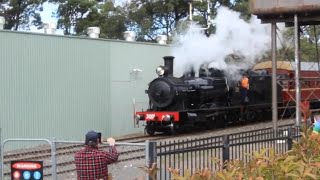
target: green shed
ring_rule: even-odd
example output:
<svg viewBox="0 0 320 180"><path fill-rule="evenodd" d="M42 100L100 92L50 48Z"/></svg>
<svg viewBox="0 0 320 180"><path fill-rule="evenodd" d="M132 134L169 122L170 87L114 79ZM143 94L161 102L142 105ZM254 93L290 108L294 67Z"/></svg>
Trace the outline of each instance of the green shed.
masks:
<svg viewBox="0 0 320 180"><path fill-rule="evenodd" d="M144 43L83 37L77 37L8 31L0 31L0 50L1 54L0 67L0 80L1 84L0 99L0 126L2 130L2 140L9 138L55 138L67 140L76 140L83 139L85 133L89 130L94 130L102 132L104 137L109 136L119 136L132 133L143 132L143 127L136 128L133 121L134 109L147 108L147 96L144 92L147 88L148 82L156 77L155 68L163 63L162 57L170 54L170 46L153 43Z"/></svg>

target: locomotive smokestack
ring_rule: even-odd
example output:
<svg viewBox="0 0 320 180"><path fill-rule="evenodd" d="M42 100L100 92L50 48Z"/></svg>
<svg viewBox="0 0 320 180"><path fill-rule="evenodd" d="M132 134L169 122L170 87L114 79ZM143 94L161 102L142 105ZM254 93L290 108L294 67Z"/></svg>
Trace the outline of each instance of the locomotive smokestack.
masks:
<svg viewBox="0 0 320 180"><path fill-rule="evenodd" d="M165 76L169 77L173 77L173 68L174 56L165 56L163 57L164 61L164 64L167 69L165 75Z"/></svg>

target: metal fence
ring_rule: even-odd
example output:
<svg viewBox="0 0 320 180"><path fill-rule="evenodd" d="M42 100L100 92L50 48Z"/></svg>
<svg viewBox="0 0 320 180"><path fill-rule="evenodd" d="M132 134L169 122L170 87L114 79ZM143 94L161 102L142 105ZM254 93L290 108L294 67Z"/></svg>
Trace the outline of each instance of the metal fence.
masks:
<svg viewBox="0 0 320 180"><path fill-rule="evenodd" d="M14 161L41 161L43 164L43 179L58 180L62 180L66 179L71 180L77 180L74 159L74 153L83 147L84 142L72 141L61 141L53 139L52 140L44 139L6 139L1 146L1 179L6 180L11 179L11 174L13 173L11 170L11 163ZM144 143L116 143L116 147L119 154L119 158L117 162L108 166L109 172L114 180L135 179L146 179L147 175L141 168L151 165L151 162L154 162L154 157L150 156L155 154L155 143L147 141ZM107 150L109 146L105 144L100 145L100 149ZM151 144L154 147L150 147Z"/></svg>
<svg viewBox="0 0 320 180"><path fill-rule="evenodd" d="M158 175L158 179L171 179L171 175L168 171L169 168L179 169L182 176L187 168L192 174L197 169L209 168L213 171L223 168L223 162L230 160L242 160L246 163L251 159L249 155L263 148L274 148L277 153L282 153L287 151L292 148L294 138L297 140L300 136L300 130L297 128L287 128L283 129L280 129L276 132L271 129L246 132L234 134L215 137L207 137L183 140L176 140L157 143L157 161L159 169Z"/></svg>
<svg viewBox="0 0 320 180"><path fill-rule="evenodd" d="M271 129L259 130L214 137L206 137L190 139L181 139L170 141L159 142L131 143L117 143L116 148L120 154L118 162L108 166L109 172L114 180L152 179L142 170L147 167L151 167L153 163L157 163L158 170L157 179L171 179L171 175L168 170L170 168L179 169L182 176L187 168L192 174L197 169L209 168L213 171L223 168L222 162L232 159L242 160L247 163L250 159L249 154L262 148L274 148L278 153L285 152L292 148L294 138L298 140L300 136L300 129L291 127L280 129L276 132ZM65 141L42 139L7 139L1 143L1 179L5 180L10 179L11 173L11 162L16 160L23 161L39 161L43 162L43 169L44 179L57 180L76 180L76 172L74 160L74 153L83 147L83 142L73 141ZM109 145L103 144L99 147L106 150Z"/></svg>

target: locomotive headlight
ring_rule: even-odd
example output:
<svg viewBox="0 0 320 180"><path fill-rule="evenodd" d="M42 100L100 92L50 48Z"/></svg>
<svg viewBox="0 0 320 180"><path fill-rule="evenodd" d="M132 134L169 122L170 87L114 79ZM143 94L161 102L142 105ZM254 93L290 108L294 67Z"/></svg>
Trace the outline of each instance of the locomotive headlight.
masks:
<svg viewBox="0 0 320 180"><path fill-rule="evenodd" d="M171 120L171 116L167 114L165 115L164 115L162 119L164 120L162 121L170 121Z"/></svg>
<svg viewBox="0 0 320 180"><path fill-rule="evenodd" d="M156 72L159 76L163 76L165 72L165 70L163 66L159 66L156 70Z"/></svg>

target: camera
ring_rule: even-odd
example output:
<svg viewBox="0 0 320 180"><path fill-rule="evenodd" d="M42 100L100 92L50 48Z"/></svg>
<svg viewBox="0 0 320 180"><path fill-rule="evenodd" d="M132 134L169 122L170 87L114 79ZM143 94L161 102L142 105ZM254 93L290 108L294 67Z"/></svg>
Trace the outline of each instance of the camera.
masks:
<svg viewBox="0 0 320 180"><path fill-rule="evenodd" d="M101 132L97 132L98 136L98 143L101 144L102 144L102 133Z"/></svg>

